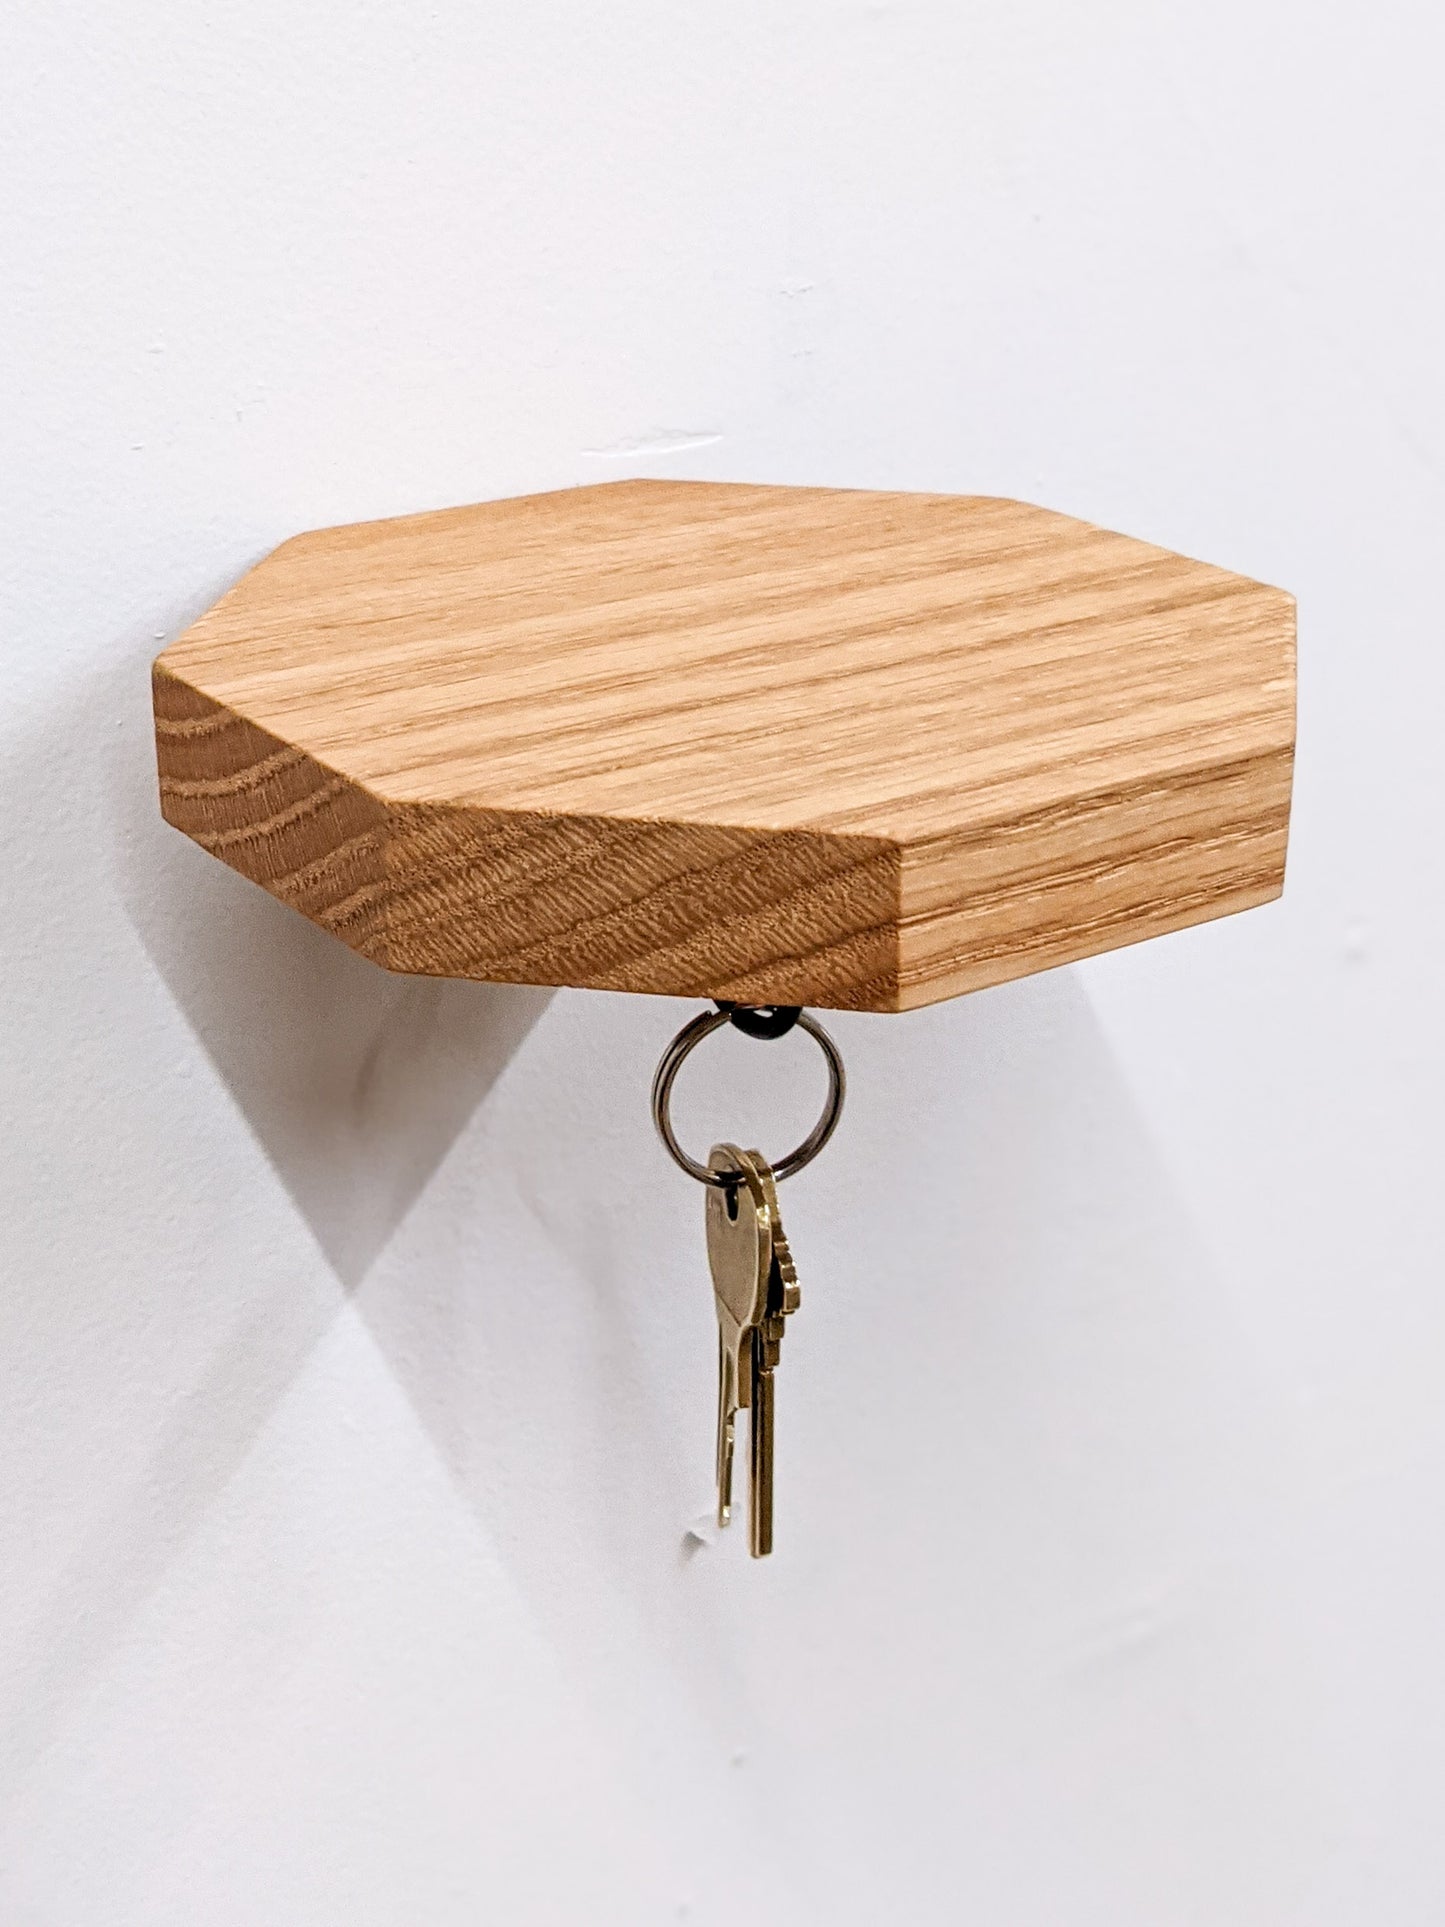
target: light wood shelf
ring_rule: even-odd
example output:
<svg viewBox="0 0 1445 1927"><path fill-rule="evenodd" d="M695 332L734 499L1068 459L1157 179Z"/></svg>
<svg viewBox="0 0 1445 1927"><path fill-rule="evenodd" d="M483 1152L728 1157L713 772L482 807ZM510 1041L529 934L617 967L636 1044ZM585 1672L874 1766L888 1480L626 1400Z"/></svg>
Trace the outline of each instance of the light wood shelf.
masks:
<svg viewBox="0 0 1445 1927"><path fill-rule="evenodd" d="M1294 602L1285 592L1046 510L991 498L632 481L298 535L256 567L155 662L154 697L162 811L195 841L377 962L395 971L883 1011L909 1008L1262 903L1282 889L1294 743Z"/></svg>

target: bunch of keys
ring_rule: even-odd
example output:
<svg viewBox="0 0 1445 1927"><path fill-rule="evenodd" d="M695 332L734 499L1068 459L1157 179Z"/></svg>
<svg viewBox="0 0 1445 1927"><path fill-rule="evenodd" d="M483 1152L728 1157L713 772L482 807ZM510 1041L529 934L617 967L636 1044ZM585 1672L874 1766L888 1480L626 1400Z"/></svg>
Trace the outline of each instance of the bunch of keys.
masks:
<svg viewBox="0 0 1445 1927"><path fill-rule="evenodd" d="M716 1459L718 1524L727 1526L731 1513L737 1411L749 1411L749 1544L754 1558L772 1552L775 1380L786 1318L798 1308L801 1291L779 1212L774 1174L760 1155L725 1143L713 1147L708 1169L726 1181L709 1189L706 1204L706 1231L718 1329L718 1393Z"/></svg>
<svg viewBox="0 0 1445 1927"><path fill-rule="evenodd" d="M737 1414L749 1413L749 1547L754 1558L771 1553L773 1542L773 1484L776 1377L786 1320L799 1307L801 1291L777 1200L777 1184L809 1162L830 1138L841 1114L845 1085L842 1061L831 1038L814 1019L796 1007L749 1007L719 1002L717 1010L695 1017L673 1040L657 1069L652 1096L654 1119L667 1150L684 1170L707 1186L706 1232L718 1333L718 1393L716 1446L717 1520L725 1528L731 1519ZM671 1089L685 1056L704 1038L728 1022L754 1037L776 1038L799 1026L818 1041L829 1070L829 1093L822 1116L802 1144L774 1167L759 1154L724 1142L714 1146L705 1167L682 1150L671 1128Z"/></svg>

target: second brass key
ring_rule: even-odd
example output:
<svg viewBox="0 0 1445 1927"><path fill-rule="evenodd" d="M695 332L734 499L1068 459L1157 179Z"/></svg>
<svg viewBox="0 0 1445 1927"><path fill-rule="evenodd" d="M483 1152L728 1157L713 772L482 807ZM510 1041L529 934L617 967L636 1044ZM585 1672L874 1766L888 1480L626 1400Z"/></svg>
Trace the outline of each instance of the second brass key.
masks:
<svg viewBox="0 0 1445 1927"><path fill-rule="evenodd" d="M720 1143L711 1152L708 1168L734 1181L708 1189L707 1232L719 1333L717 1463L719 1524L729 1523L736 1412L749 1409L749 1539L752 1556L764 1556L772 1550L774 1455L775 1379L786 1317L798 1307L800 1294L791 1252L782 1224L773 1172L759 1153Z"/></svg>

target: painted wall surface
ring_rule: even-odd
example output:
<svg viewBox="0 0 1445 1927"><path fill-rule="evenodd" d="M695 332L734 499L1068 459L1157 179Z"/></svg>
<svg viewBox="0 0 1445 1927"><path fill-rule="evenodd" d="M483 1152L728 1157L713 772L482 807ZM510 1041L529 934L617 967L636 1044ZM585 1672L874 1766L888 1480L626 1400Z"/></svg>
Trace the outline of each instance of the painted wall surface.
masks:
<svg viewBox="0 0 1445 1927"><path fill-rule="evenodd" d="M4 607L0 687L0 1920L4 1927L440 1927L477 1923L986 1923L988 1927L1438 1927L1445 1914L1445 1267L1442 1263L1442 534L1445 512L1442 28L1427 5L898 0L439 6L79 3L9 10L0 60ZM708 1531L713 1343L698 1195L650 1138L648 1077L687 1005L386 978L187 844L158 820L148 722L148 659L269 547L300 528L639 473L1006 493L1077 513L1295 590L1302 617L1301 737L1288 897L1271 909L910 1016L841 1018L853 1094L835 1146L785 1194L806 1295L782 1364L777 1556L762 1566ZM806 1048L729 1039L680 1094L683 1129L783 1144L820 1088Z"/></svg>

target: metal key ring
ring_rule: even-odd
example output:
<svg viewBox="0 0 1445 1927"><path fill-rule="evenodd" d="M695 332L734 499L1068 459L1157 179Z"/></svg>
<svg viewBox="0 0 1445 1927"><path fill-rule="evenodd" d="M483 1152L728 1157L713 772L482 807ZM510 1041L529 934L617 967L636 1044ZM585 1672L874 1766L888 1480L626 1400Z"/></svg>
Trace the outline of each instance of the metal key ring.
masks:
<svg viewBox="0 0 1445 1927"><path fill-rule="evenodd" d="M660 1137L675 1162L694 1179L711 1186L726 1187L730 1180L726 1174L715 1173L683 1151L673 1131L670 1114L671 1093L680 1068L693 1049L711 1034L734 1020L734 1007L700 1013L681 1029L664 1052L653 1081L651 1097L653 1119ZM820 1024L805 1011L798 1014L795 1024L815 1039L823 1053L829 1072L829 1089L822 1114L812 1130L793 1151L770 1167L778 1182L805 1167L827 1143L840 1120L846 1089L844 1066L836 1044Z"/></svg>

